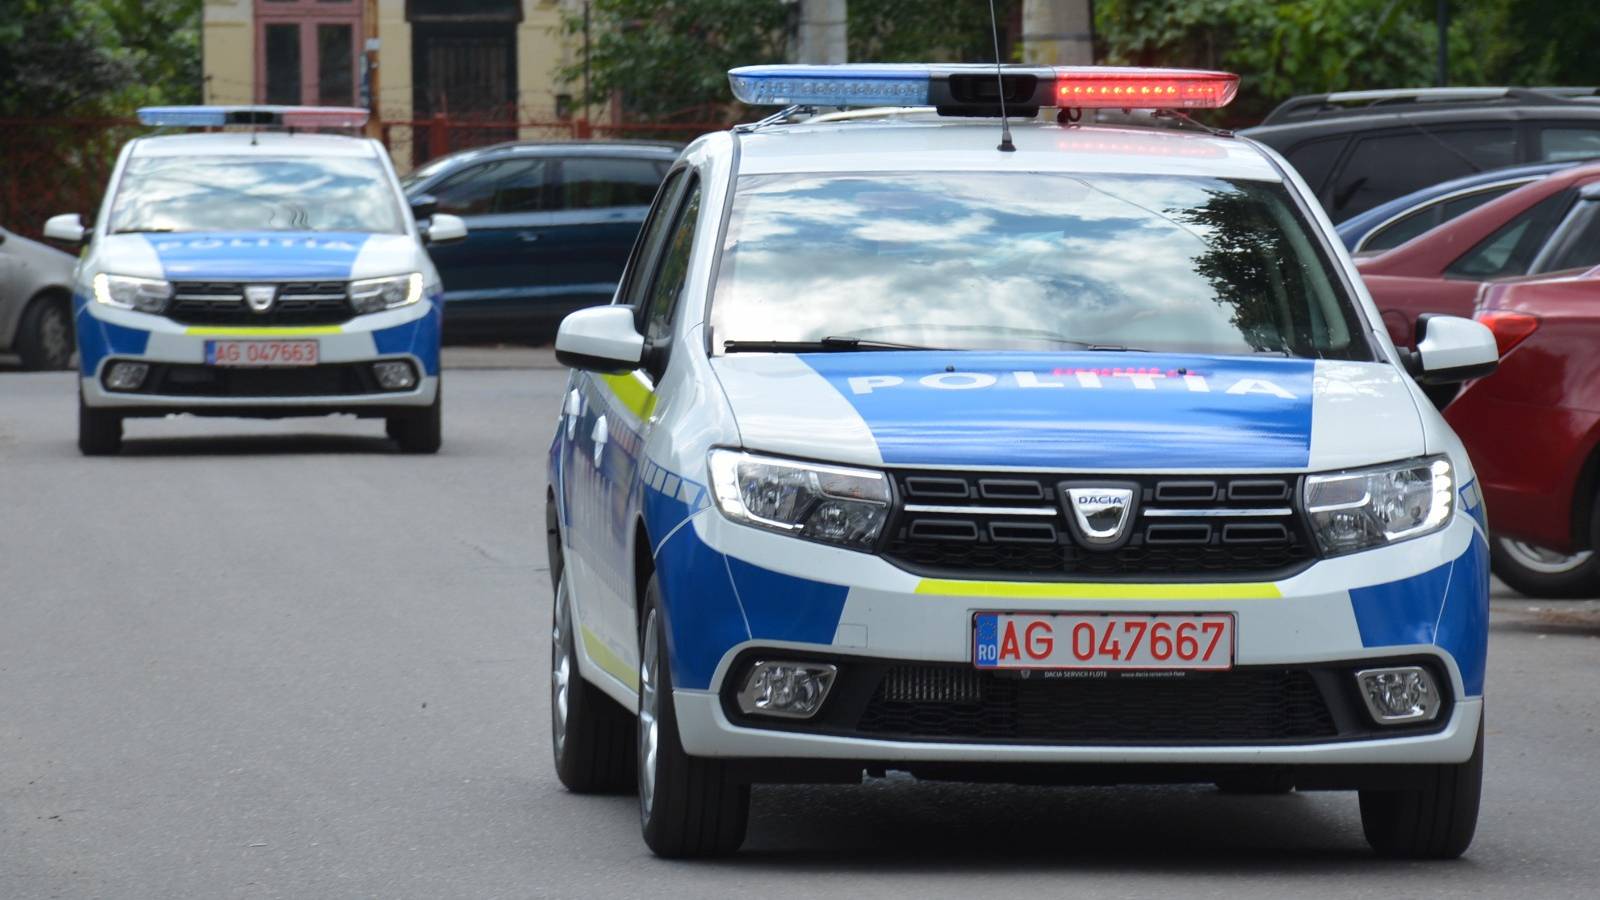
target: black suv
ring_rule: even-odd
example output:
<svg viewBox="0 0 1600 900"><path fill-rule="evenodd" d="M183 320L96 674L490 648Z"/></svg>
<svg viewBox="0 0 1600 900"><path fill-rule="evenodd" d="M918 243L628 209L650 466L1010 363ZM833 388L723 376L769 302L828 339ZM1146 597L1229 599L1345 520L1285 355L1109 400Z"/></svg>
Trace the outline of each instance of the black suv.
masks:
<svg viewBox="0 0 1600 900"><path fill-rule="evenodd" d="M1600 155L1600 99L1595 88L1517 88L1489 87L1364 91L1299 96L1280 104L1260 125L1240 132L1279 151L1298 169L1336 223L1412 191L1461 176L1521 163L1583 159Z"/></svg>

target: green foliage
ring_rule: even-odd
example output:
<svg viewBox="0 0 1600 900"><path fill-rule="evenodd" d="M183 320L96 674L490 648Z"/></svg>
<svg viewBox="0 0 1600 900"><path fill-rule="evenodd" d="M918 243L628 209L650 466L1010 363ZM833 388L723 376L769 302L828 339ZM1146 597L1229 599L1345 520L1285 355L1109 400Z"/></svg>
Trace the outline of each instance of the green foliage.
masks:
<svg viewBox="0 0 1600 900"><path fill-rule="evenodd" d="M189 102L200 98L199 20L201 0L0 0L0 116L125 115L144 102Z"/></svg>
<svg viewBox="0 0 1600 900"><path fill-rule="evenodd" d="M586 98L582 94L585 72L582 47L584 24L581 10L567 15L564 25L575 50L573 64L559 68L559 77L578 88L580 101L597 106L618 95L629 117L656 121L696 106L732 103L726 72L732 67L781 61L788 31L790 7L781 0L591 0L589 30L589 86Z"/></svg>

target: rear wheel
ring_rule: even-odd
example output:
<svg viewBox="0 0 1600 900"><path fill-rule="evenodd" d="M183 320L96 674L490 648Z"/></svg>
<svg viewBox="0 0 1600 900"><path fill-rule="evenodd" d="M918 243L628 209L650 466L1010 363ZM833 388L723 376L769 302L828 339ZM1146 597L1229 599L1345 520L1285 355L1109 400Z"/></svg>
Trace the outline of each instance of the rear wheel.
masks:
<svg viewBox="0 0 1600 900"><path fill-rule="evenodd" d="M1413 859L1452 859L1460 856L1472 843L1480 805L1484 745L1483 724L1480 718L1476 747L1472 756L1466 763L1425 766L1418 778L1418 786L1412 790L1390 791L1362 790L1358 796L1364 833L1371 847L1382 856Z"/></svg>
<svg viewBox="0 0 1600 900"><path fill-rule="evenodd" d="M82 454L86 456L113 455L122 450L123 418L112 411L94 409L86 405L80 392L78 407L78 445Z"/></svg>
<svg viewBox="0 0 1600 900"><path fill-rule="evenodd" d="M1600 556L1590 549L1569 554L1507 537L1497 537L1491 543L1491 558L1493 571L1512 588L1530 597L1549 598L1576 598L1600 595Z"/></svg>
<svg viewBox="0 0 1600 900"><path fill-rule="evenodd" d="M70 302L64 297L46 295L34 299L23 313L15 340L15 347L24 368L32 370L57 370L69 368L74 350L74 338Z"/></svg>
<svg viewBox="0 0 1600 900"><path fill-rule="evenodd" d="M664 626L660 615L659 588L653 576L647 591L647 606L641 632L641 653L638 725L638 782L642 829L645 842L656 855L670 858L724 855L736 851L744 841L749 811L749 785L734 781L722 760L692 757L683 750L676 719Z"/></svg>
<svg viewBox="0 0 1600 900"><path fill-rule="evenodd" d="M442 384L432 404L424 408L393 414L387 417L386 432L399 446L402 451L407 453L426 454L436 453L442 445Z"/></svg>

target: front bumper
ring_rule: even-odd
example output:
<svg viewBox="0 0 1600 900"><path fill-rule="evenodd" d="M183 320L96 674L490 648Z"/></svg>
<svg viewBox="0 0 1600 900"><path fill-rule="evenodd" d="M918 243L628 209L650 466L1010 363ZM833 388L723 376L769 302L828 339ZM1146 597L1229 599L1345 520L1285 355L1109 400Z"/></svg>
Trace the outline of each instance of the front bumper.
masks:
<svg viewBox="0 0 1600 900"><path fill-rule="evenodd" d="M82 394L85 406L114 409L130 415L157 415L176 412L228 415L296 415L429 406L438 394L440 304L431 298L408 307L355 317L341 324L252 328L187 325L161 316L106 307L79 297L75 303ZM318 345L318 366L274 369L222 369L205 365L207 341L224 340L315 340ZM370 363L384 359L410 362L418 377L414 388L395 391L381 390L370 375ZM121 360L150 364L153 376L137 391L113 391L105 385L106 368Z"/></svg>

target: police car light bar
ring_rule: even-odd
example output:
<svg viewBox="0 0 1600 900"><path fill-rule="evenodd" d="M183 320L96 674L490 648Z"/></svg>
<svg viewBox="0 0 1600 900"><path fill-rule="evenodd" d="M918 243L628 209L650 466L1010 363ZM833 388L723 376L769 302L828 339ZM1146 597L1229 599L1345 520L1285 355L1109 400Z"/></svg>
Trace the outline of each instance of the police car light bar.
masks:
<svg viewBox="0 0 1600 900"><path fill-rule="evenodd" d="M982 64L845 64L841 65L767 65L742 67L728 71L734 97L749 105L799 105L841 107L900 106L934 106L942 109L985 108L997 105L1002 84L1007 107L1015 107L1017 112L1045 107L1062 108L1219 108L1231 102L1238 90L1239 75L1217 71L1121 67L1001 66L998 86L995 66Z"/></svg>
<svg viewBox="0 0 1600 900"><path fill-rule="evenodd" d="M362 128L370 116L366 109L343 107L261 105L237 105L233 106L183 106L145 107L137 110L140 123L149 126L186 127L216 127L230 125L276 126L290 128Z"/></svg>

